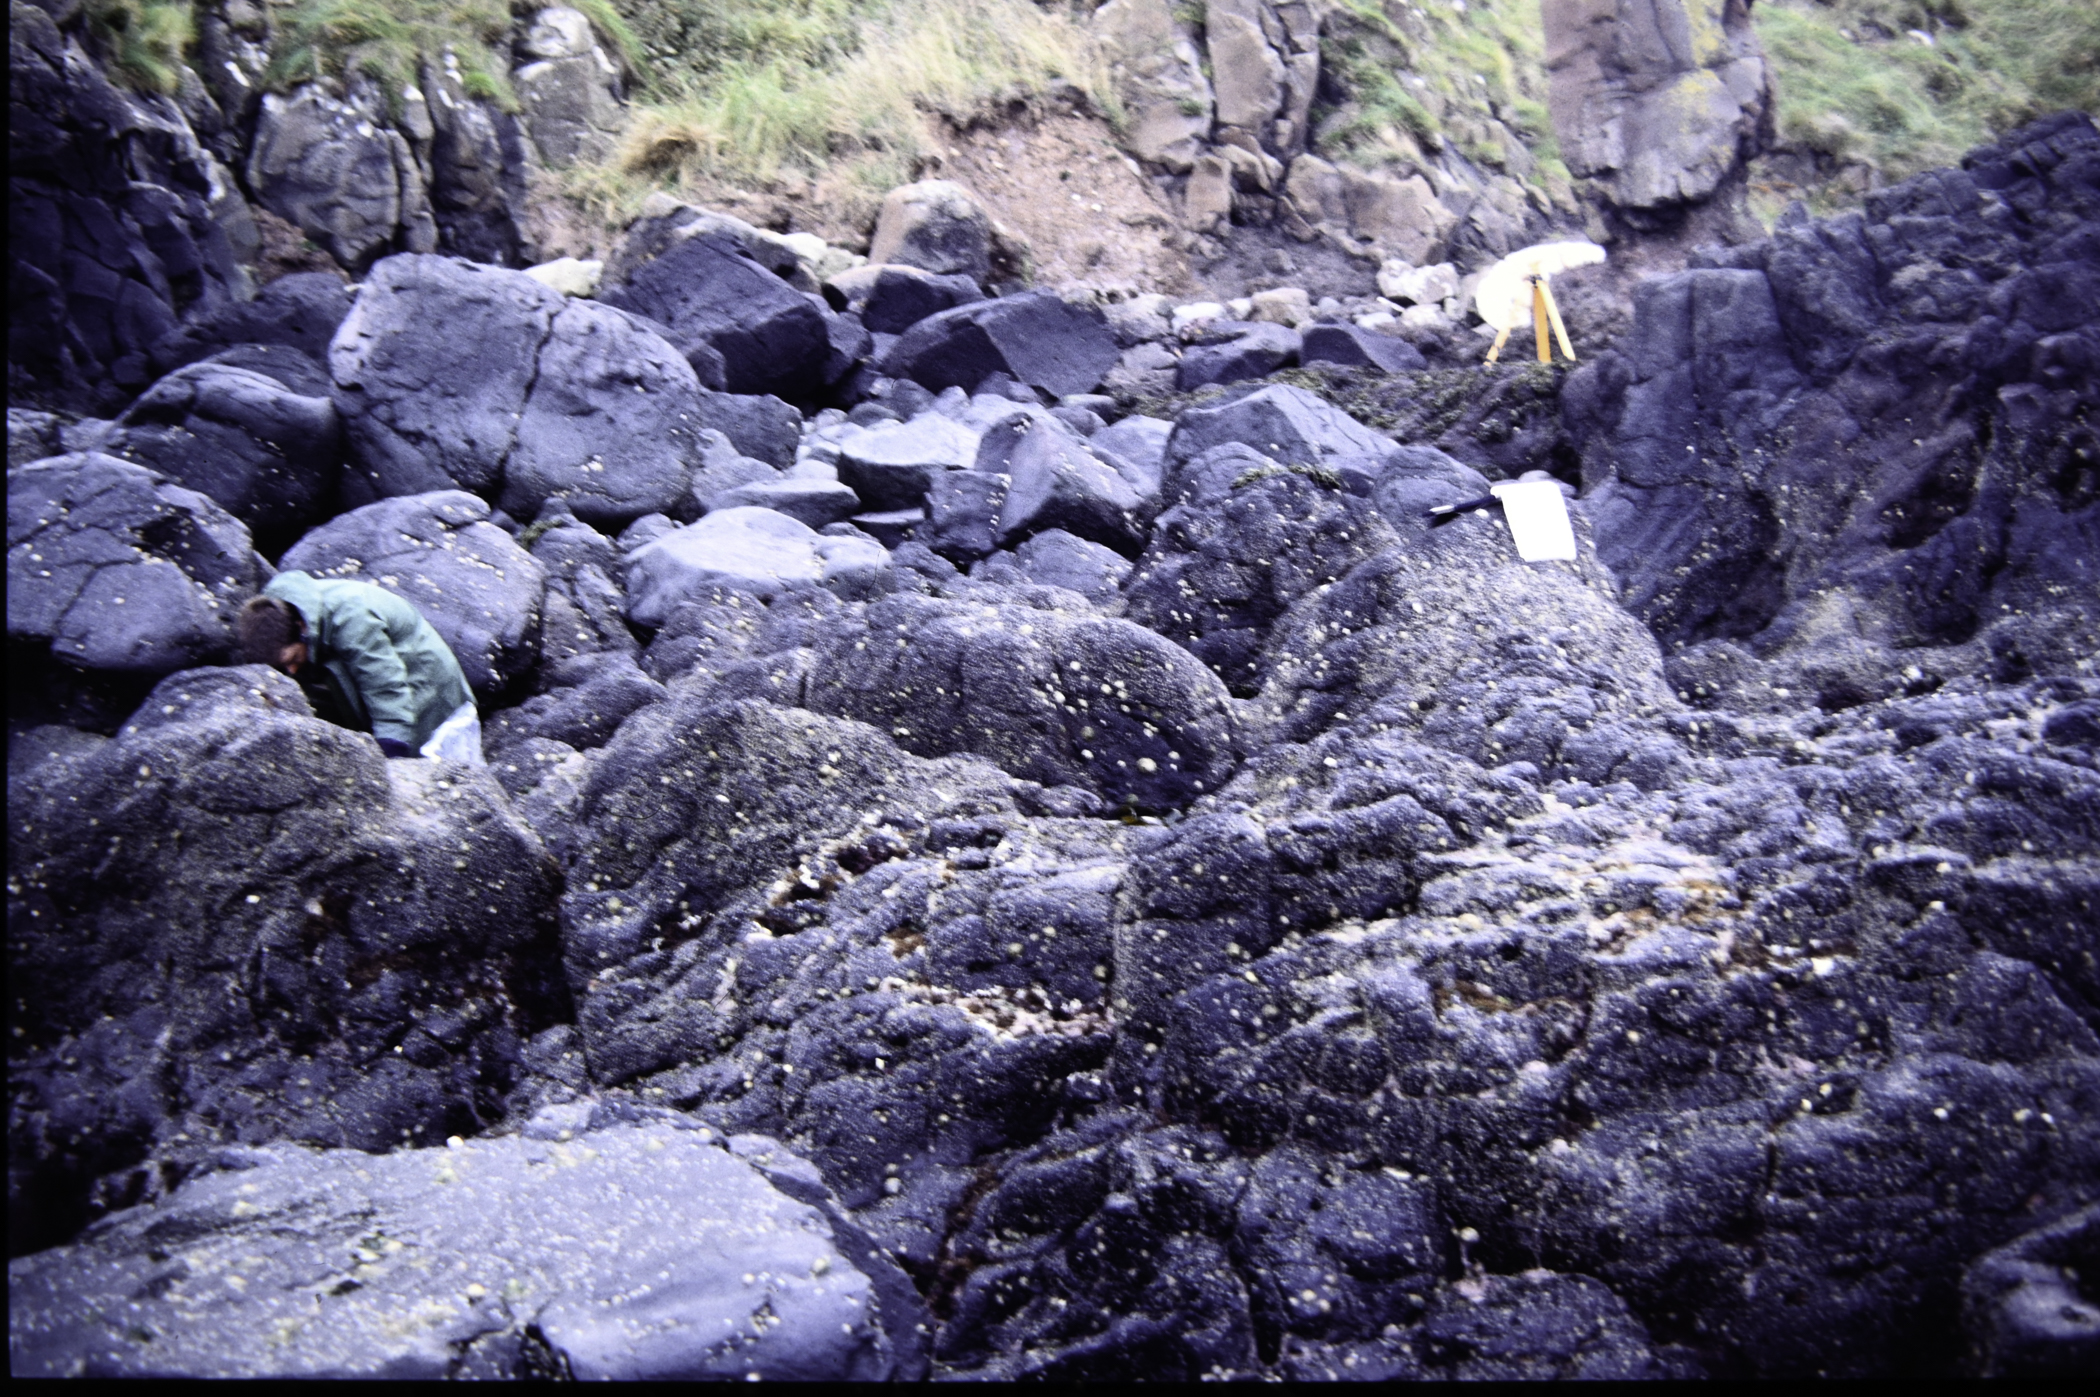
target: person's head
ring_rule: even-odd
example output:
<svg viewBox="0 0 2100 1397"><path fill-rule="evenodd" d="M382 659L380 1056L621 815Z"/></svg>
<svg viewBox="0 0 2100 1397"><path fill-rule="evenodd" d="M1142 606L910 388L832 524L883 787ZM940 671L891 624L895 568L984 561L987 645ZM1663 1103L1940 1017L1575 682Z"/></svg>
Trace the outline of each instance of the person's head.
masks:
<svg viewBox="0 0 2100 1397"><path fill-rule="evenodd" d="M307 659L304 618L294 606L277 598L258 596L248 601L237 615L236 626L239 651L243 662L265 664L294 675Z"/></svg>

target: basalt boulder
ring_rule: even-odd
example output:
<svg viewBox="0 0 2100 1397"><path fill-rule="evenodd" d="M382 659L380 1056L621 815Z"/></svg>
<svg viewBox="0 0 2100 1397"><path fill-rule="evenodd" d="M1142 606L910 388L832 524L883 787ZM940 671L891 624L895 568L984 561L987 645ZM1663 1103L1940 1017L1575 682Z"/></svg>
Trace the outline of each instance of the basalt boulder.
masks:
<svg viewBox="0 0 2100 1397"><path fill-rule="evenodd" d="M333 510L343 454L340 423L330 398L294 392L277 379L230 363L205 363L181 369L158 382L119 417L102 450L139 463L218 502L246 524L262 548L272 554Z"/></svg>
<svg viewBox="0 0 2100 1397"><path fill-rule="evenodd" d="M293 681L261 667L188 670L164 681L116 737L60 749L10 779L11 976L20 997L10 1052L10 1231L55 1242L87 1214L159 1195L224 1142L285 1138L376 1151L475 1129L498 1118L517 1071L521 1039L566 1009L558 975L550 981L552 870L536 838L518 824L492 777L462 767L385 759L369 737L315 719Z"/></svg>
<svg viewBox="0 0 2100 1397"><path fill-rule="evenodd" d="M267 578L244 525L206 496L176 484L154 471L107 455L83 452L11 468L8 479L8 633L10 642L27 644L50 658L80 669L150 676L224 659L232 647L232 614Z"/></svg>

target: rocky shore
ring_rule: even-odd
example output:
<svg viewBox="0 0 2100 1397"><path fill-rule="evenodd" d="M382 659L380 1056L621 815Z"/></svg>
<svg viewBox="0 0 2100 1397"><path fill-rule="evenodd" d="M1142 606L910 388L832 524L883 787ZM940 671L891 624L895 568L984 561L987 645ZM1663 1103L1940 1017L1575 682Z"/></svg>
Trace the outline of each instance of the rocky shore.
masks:
<svg viewBox="0 0 2100 1397"><path fill-rule="evenodd" d="M1374 296L1279 285L1225 300L1014 284L998 222L959 184L923 181L891 196L866 257L661 198L606 260L519 268L441 188L376 246L248 288L221 156L105 83L45 10L16 2L8 502L10 1362L16 1375L725 1378L1641 1378L2073 1374L2100 1356L2100 439L2100 132L2084 114L2049 117L1826 221L1805 213L1644 283L1578 365L1481 367L1463 242L1387 258ZM483 711L487 768L382 756L369 737L318 720L291 679L232 661L232 612L286 569L373 581L413 601L456 652ZM1568 496L1577 559L1523 562L1498 514L1425 515L1536 471Z"/></svg>

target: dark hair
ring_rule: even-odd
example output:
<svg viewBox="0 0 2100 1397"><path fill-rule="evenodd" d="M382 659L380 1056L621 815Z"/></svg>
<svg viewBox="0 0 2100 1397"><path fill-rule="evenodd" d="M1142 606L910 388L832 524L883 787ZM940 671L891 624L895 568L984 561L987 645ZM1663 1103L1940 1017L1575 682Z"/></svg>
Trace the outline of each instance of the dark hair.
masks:
<svg viewBox="0 0 2100 1397"><path fill-rule="evenodd" d="M286 648L304 640L304 620L300 612L288 602L265 596L257 596L245 603L235 619L239 654L243 662L276 666L279 655Z"/></svg>

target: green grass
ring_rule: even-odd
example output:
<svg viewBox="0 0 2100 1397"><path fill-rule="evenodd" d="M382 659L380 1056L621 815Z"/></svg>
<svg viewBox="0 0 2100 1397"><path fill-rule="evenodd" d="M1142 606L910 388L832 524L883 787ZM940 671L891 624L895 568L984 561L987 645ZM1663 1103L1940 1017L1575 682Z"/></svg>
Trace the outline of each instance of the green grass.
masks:
<svg viewBox="0 0 2100 1397"><path fill-rule="evenodd" d="M1322 39L1323 67L1342 100L1324 103L1315 111L1315 149L1324 156L1370 166L1413 160L1416 151L1433 156L1449 146L1484 167L1518 169L1524 164L1488 123L1497 121L1531 156L1530 181L1548 193L1568 191L1569 179L1548 116L1539 0L1470 0L1464 14L1443 6L1409 5L1393 0L1340 0Z"/></svg>
<svg viewBox="0 0 2100 1397"><path fill-rule="evenodd" d="M360 73L377 81L396 105L407 87L418 82L423 61L441 62L448 56L457 61L462 86L469 94L514 111L516 103L509 81L508 51L512 17L507 0L299 0L280 21L267 80L282 89L325 76L346 78Z"/></svg>
<svg viewBox="0 0 2100 1397"><path fill-rule="evenodd" d="M1061 79L1087 90L1098 108L1114 116L1113 98L1082 29L1023 0L746 0L676 0L655 6L628 0L628 10L660 76L637 106L635 125L622 162L625 174L671 188L695 180L757 184L830 172L843 175L851 199L866 199L910 178L932 115L967 124L1007 101L1035 97ZM676 11L676 26L656 11ZM619 184L599 177L601 192Z"/></svg>
<svg viewBox="0 0 2100 1397"><path fill-rule="evenodd" d="M117 76L138 90L170 95L178 88L181 63L195 36L192 10L187 0L89 0L85 8L89 30L108 57Z"/></svg>
<svg viewBox="0 0 2100 1397"><path fill-rule="evenodd" d="M1768 0L1754 11L1754 22L1774 68L1778 131L1783 141L1843 160L1868 164L1890 180L1957 162L1965 151L2029 119L2066 107L2100 113L2100 5L2089 0ZM1932 36L1929 46L1911 35L1913 29Z"/></svg>

